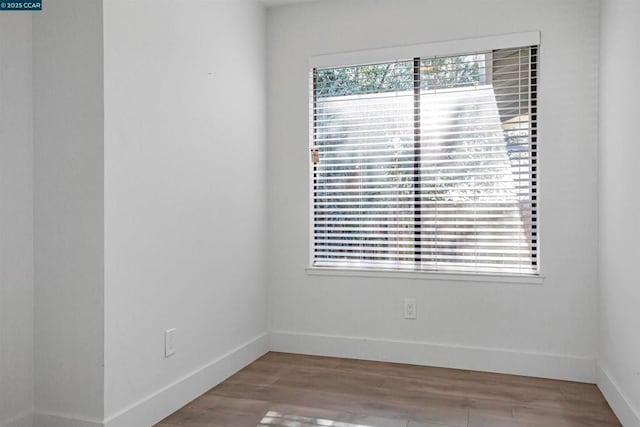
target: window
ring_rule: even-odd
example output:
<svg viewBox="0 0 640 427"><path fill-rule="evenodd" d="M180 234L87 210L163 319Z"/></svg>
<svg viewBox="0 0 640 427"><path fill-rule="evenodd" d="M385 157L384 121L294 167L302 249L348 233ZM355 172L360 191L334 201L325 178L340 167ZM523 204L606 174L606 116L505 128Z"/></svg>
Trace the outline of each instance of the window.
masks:
<svg viewBox="0 0 640 427"><path fill-rule="evenodd" d="M537 148L537 67L538 44L453 55L418 56L400 60L311 68L311 131L312 267L537 275L539 271L538 252Z"/></svg>

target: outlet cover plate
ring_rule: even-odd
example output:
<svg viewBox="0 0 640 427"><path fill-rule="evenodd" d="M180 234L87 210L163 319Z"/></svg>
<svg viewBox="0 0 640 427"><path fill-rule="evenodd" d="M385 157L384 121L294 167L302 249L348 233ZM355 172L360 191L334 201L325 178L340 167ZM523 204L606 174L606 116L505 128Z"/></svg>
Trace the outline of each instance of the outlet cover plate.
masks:
<svg viewBox="0 0 640 427"><path fill-rule="evenodd" d="M165 358L171 357L172 356L176 353L175 340L176 328L172 328L165 331Z"/></svg>
<svg viewBox="0 0 640 427"><path fill-rule="evenodd" d="M404 303L404 318L407 319L417 319L417 303L415 298L405 298Z"/></svg>

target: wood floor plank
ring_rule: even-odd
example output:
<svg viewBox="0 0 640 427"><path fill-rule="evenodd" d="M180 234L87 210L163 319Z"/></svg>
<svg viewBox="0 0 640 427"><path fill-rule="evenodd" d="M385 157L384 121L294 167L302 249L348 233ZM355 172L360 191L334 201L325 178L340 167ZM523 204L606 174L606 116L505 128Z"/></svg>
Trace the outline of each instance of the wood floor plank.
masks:
<svg viewBox="0 0 640 427"><path fill-rule="evenodd" d="M617 427L621 425L595 385L471 371L380 362L270 352L159 423L156 427L267 427L285 426L316 427L328 425L343 427L502 427Z"/></svg>

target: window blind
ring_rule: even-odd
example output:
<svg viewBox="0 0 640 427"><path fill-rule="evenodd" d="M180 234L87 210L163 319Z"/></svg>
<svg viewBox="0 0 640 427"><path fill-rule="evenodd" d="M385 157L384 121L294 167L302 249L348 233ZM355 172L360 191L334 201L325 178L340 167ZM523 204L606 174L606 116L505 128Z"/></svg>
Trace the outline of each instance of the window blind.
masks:
<svg viewBox="0 0 640 427"><path fill-rule="evenodd" d="M365 268L428 271L528 274L538 274L537 127L537 45L451 56L413 58L390 62L332 68L315 68L311 70L312 182L312 262L315 267Z"/></svg>

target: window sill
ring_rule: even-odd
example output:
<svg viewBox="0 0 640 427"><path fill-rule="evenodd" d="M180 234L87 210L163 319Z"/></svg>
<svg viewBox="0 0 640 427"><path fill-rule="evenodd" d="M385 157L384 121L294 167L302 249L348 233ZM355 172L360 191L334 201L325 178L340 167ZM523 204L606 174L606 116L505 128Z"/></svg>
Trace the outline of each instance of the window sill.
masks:
<svg viewBox="0 0 640 427"><path fill-rule="evenodd" d="M439 281L476 282L505 283L535 285L543 284L545 277L541 275L532 276L509 274L483 273L414 272L410 271L388 270L378 270L350 268L316 267L307 267L305 270L308 275L317 276L342 277L392 278L397 279L411 279L416 280Z"/></svg>

